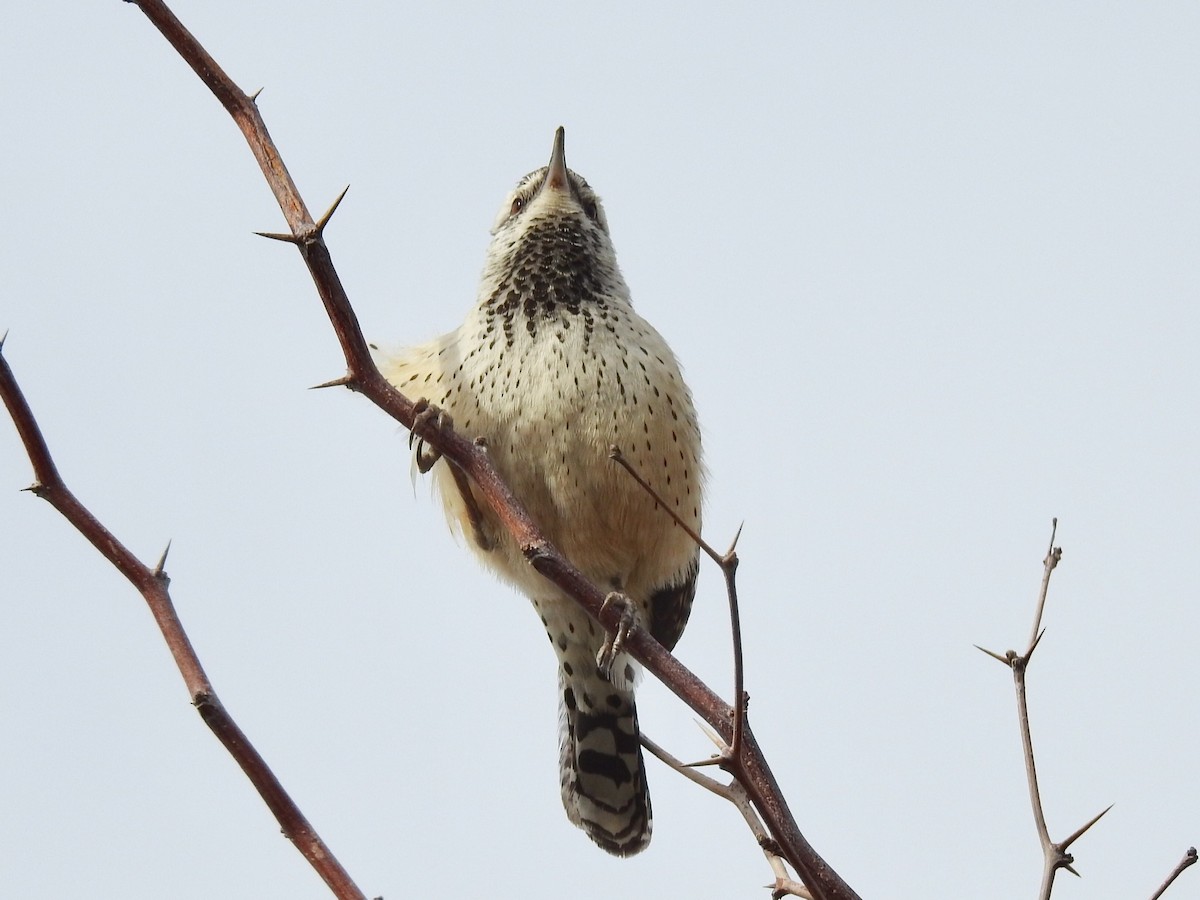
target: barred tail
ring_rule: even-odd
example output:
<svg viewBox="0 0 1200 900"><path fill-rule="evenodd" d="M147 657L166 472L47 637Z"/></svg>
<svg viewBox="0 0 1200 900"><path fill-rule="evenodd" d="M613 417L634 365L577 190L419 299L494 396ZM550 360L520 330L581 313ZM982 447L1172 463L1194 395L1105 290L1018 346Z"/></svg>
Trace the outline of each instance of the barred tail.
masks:
<svg viewBox="0 0 1200 900"><path fill-rule="evenodd" d="M652 824L651 807L644 771L632 682L619 687L597 673L594 660L583 658L563 661L560 671L560 779L563 803L569 819L584 830L594 842L608 852L623 858L642 851L650 841Z"/></svg>

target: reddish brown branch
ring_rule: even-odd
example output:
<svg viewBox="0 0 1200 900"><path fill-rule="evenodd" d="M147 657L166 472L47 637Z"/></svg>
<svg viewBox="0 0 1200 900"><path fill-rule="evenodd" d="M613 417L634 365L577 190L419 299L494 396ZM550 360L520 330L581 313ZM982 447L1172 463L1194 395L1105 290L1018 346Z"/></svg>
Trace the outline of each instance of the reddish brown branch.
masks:
<svg viewBox="0 0 1200 900"><path fill-rule="evenodd" d="M408 428L414 427L414 403L393 388L374 365L356 316L334 268L321 234L328 217L314 224L263 123L253 99L240 90L160 0L133 0L208 86L241 128L285 217L295 243L307 265L342 348L347 365L346 386L361 393ZM496 513L538 571L570 595L612 634L617 628L619 613L614 607L602 611L605 594L589 582L548 542L494 469L484 449L447 428L420 435L477 485L479 497ZM740 745L726 766L746 789L784 855L819 900L848 900L858 897L805 841L748 726ZM625 643L627 650L715 729L727 743L732 741L733 710L643 630L636 629Z"/></svg>
<svg viewBox="0 0 1200 900"><path fill-rule="evenodd" d="M57 469L43 435L0 347L0 392L32 463L36 480L29 490L46 500L138 589L147 603L186 684L190 696L200 715L251 781L277 819L282 829L338 897L348 900L363 900L364 896L313 829L262 758L220 702L180 622L168 590L169 580L163 568L165 557L153 568L144 565L69 490Z"/></svg>

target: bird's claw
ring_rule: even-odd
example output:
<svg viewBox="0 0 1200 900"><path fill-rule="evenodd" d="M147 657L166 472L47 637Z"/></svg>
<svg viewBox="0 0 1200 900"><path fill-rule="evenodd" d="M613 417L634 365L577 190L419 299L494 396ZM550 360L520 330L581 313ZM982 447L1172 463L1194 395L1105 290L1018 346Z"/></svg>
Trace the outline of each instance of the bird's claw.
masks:
<svg viewBox="0 0 1200 900"><path fill-rule="evenodd" d="M450 415L439 407L431 403L425 398L419 398L414 405L414 420L409 439L410 448L415 447L415 460L419 473L426 474L440 460L442 455L440 451L426 443L425 437L454 426Z"/></svg>
<svg viewBox="0 0 1200 900"><path fill-rule="evenodd" d="M632 629L637 625L637 615L634 606L626 595L619 592L610 592L604 599L601 609L601 614L611 606L619 607L620 617L616 633L608 636L597 654L596 660L598 673L607 680L611 680L612 667L618 654L623 650L624 643Z"/></svg>

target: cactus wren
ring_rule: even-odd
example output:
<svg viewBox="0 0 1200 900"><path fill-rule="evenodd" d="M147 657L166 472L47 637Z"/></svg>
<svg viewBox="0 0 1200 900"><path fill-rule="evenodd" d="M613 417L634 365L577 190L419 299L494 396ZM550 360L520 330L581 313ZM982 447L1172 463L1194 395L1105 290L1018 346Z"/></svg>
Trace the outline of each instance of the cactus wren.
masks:
<svg viewBox="0 0 1200 900"><path fill-rule="evenodd" d="M588 182L565 166L564 129L558 128L549 164L524 177L504 202L494 226L476 304L459 328L427 344L380 357L382 373L404 394L429 401L469 437L484 437L494 464L550 541L599 588L624 593L635 621L672 649L687 622L695 590L699 556L692 540L608 454L614 444L684 522L699 531L701 515L701 439L691 397L673 353L658 332L635 311L617 263L604 210ZM635 663L623 653L597 665L607 635L596 622L527 563L520 550L447 461L425 458L418 444L416 465L424 472L431 465L451 527L460 529L481 560L531 598L558 657L560 724L560 787L567 816L604 850L622 857L642 851L651 838L651 814L634 701Z"/></svg>

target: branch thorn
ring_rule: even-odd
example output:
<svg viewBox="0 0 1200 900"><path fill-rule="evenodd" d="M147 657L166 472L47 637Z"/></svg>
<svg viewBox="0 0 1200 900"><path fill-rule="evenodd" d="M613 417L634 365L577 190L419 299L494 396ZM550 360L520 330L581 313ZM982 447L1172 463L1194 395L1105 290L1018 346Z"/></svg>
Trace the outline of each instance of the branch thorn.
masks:
<svg viewBox="0 0 1200 900"><path fill-rule="evenodd" d="M1004 656L975 644L974 647L989 656L995 659L1003 664L1007 667L1011 665L1009 659L1005 656Z"/></svg>
<svg viewBox="0 0 1200 900"><path fill-rule="evenodd" d="M348 374L323 383L311 386L308 390L315 390L341 386L352 387L356 384L356 380L352 375Z"/></svg>
<svg viewBox="0 0 1200 900"><path fill-rule="evenodd" d="M1060 843L1060 848L1064 851L1076 840L1085 833L1103 817L1106 813L1112 809L1114 804L1111 804L1078 829L1070 836Z"/></svg>
<svg viewBox="0 0 1200 900"><path fill-rule="evenodd" d="M168 541L152 573L154 577L160 579L165 577L165 563L171 547L171 540Z"/></svg>
<svg viewBox="0 0 1200 900"><path fill-rule="evenodd" d="M254 234L269 239L297 245L301 244L301 239L296 236L289 233L281 233L259 232L255 231Z"/></svg>
<svg viewBox="0 0 1200 900"><path fill-rule="evenodd" d="M248 96L249 101L256 104L258 98L264 90L264 87L260 87L254 91L250 94Z"/></svg>
<svg viewBox="0 0 1200 900"><path fill-rule="evenodd" d="M1027 661L1032 658L1033 653L1038 646L1046 631L1044 627L1037 635L1029 648L1025 654L1025 658Z"/></svg>
<svg viewBox="0 0 1200 900"><path fill-rule="evenodd" d="M691 763L683 764L685 768L693 768L709 766L719 766L723 767L734 759L734 748L727 744L715 730L705 722L698 720L694 720L696 724L701 730L712 742L717 749L717 753L713 754L709 759Z"/></svg>
<svg viewBox="0 0 1200 900"><path fill-rule="evenodd" d="M319 238L323 236L323 231L344 198L350 189L350 185L347 185L317 222L315 228L315 237Z"/></svg>
<svg viewBox="0 0 1200 900"><path fill-rule="evenodd" d="M735 554L736 548L743 530L745 522L743 520L739 525L730 545L729 549L726 554L726 558L732 558Z"/></svg>
<svg viewBox="0 0 1200 900"><path fill-rule="evenodd" d="M707 759L681 764L684 768L694 769L697 768L712 766L722 766L726 761L723 756L714 756Z"/></svg>

